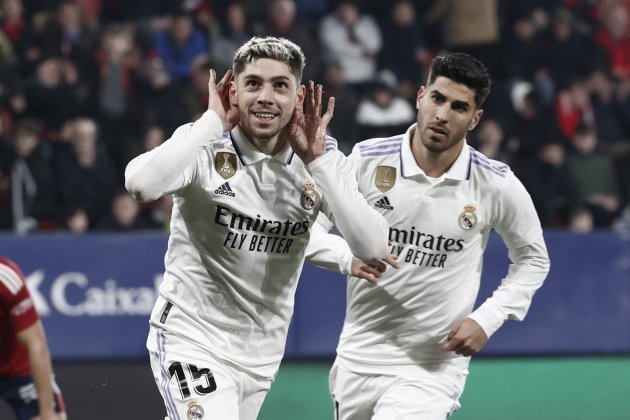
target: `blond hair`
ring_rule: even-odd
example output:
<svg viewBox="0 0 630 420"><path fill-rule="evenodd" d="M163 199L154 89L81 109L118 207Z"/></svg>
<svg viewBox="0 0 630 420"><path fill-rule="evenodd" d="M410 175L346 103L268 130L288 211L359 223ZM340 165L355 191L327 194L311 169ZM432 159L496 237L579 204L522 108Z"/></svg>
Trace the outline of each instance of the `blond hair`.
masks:
<svg viewBox="0 0 630 420"><path fill-rule="evenodd" d="M292 74L296 76L298 83L300 83L305 64L305 57L300 47L287 39L268 36L269 37L253 37L239 48L234 55L233 64L233 71L235 75L241 74L247 64L255 61L261 58L267 58L279 61L288 65Z"/></svg>

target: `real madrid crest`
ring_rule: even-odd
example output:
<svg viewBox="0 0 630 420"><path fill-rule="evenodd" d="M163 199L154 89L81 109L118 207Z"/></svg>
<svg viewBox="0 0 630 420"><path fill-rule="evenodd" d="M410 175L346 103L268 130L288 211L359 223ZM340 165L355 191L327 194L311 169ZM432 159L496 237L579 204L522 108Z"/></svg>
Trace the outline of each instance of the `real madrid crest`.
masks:
<svg viewBox="0 0 630 420"><path fill-rule="evenodd" d="M227 179L231 177L236 173L237 165L237 158L236 154L228 152L217 152L215 156L215 169L219 174L222 178Z"/></svg>
<svg viewBox="0 0 630 420"><path fill-rule="evenodd" d="M318 203L320 199L320 195L315 189L315 184L311 182L306 182L304 185L304 189L301 194L301 206L306 210L310 210L314 208Z"/></svg>
<svg viewBox="0 0 630 420"><path fill-rule="evenodd" d="M198 405L197 401L191 401L188 405L187 415L187 419L190 420L198 420L203 418L204 414L204 409L199 405Z"/></svg>
<svg viewBox="0 0 630 420"><path fill-rule="evenodd" d="M459 215L458 219L458 223L460 227L464 230L470 230L474 228L477 224L478 220L477 216L475 212L476 210L475 206L471 204L464 205L464 211Z"/></svg>
<svg viewBox="0 0 630 420"><path fill-rule="evenodd" d="M390 190L394 186L396 179L396 168L388 166L378 166L376 171L375 180L375 184L378 189L382 192L386 192Z"/></svg>

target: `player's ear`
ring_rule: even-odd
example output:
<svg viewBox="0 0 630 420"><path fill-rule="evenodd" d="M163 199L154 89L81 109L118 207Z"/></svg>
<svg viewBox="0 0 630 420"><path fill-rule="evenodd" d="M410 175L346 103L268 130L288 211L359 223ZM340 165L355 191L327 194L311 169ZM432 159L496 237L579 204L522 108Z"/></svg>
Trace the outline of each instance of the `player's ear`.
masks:
<svg viewBox="0 0 630 420"><path fill-rule="evenodd" d="M296 105L302 105L305 97L306 91L305 85L300 84L297 89L297 94Z"/></svg>
<svg viewBox="0 0 630 420"><path fill-rule="evenodd" d="M233 76L231 82L230 80L229 95L230 104L234 106L235 105L237 104L237 88L236 83Z"/></svg>
<svg viewBox="0 0 630 420"><path fill-rule="evenodd" d="M420 102L426 92L426 88L425 86L421 86L417 92L416 107L418 110L420 107Z"/></svg>
<svg viewBox="0 0 630 420"><path fill-rule="evenodd" d="M479 110L476 110L472 120L469 126L468 131L470 131L474 129L476 127L480 120L483 114L483 110L481 109L477 109Z"/></svg>

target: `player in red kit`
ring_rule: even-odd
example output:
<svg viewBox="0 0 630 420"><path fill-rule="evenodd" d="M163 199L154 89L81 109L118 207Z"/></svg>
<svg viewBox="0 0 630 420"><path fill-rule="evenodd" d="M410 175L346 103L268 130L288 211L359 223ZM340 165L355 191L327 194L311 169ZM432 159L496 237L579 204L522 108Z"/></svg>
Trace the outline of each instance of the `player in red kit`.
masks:
<svg viewBox="0 0 630 420"><path fill-rule="evenodd" d="M42 324L26 285L24 275L16 264L6 258L0 257L0 399L5 400L13 410L18 420L66 420L65 408L60 390L54 380L50 356Z"/></svg>

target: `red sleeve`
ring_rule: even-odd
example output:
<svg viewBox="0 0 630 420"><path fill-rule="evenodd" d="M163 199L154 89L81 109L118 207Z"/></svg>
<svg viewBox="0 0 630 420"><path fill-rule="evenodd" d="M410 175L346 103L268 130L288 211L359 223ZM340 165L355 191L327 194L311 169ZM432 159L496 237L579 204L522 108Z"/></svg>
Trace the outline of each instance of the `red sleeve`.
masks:
<svg viewBox="0 0 630 420"><path fill-rule="evenodd" d="M10 321L16 332L22 331L36 322L39 318L34 303L26 286L25 277L17 265L11 261L0 257L0 299L7 311Z"/></svg>

